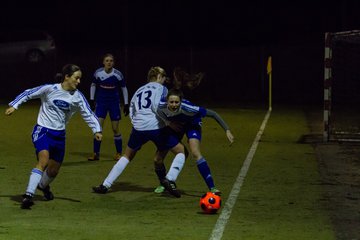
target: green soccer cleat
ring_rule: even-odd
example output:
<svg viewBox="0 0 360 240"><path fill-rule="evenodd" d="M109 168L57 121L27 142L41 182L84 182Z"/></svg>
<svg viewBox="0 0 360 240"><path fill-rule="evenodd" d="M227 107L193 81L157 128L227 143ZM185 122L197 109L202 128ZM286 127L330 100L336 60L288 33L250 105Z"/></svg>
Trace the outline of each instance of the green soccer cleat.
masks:
<svg viewBox="0 0 360 240"><path fill-rule="evenodd" d="M157 188L153 191L156 193L163 193L165 191L165 187L161 185L157 186L159 187L155 187Z"/></svg>
<svg viewBox="0 0 360 240"><path fill-rule="evenodd" d="M215 187L211 188L210 191L216 195L221 196L221 191Z"/></svg>

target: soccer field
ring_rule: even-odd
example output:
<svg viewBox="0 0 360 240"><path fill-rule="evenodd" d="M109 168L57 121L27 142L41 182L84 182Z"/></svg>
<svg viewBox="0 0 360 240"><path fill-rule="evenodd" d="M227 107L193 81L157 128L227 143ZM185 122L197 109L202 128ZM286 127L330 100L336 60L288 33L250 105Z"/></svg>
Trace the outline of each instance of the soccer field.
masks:
<svg viewBox="0 0 360 240"><path fill-rule="evenodd" d="M92 133L79 115L75 115L68 126L66 152L65 160L58 176L51 185L55 200L49 202L43 201L41 193L37 192L34 205L31 210L20 209L21 196L25 190L30 172L36 162L30 135L37 116L39 105L35 103L26 103L10 117L3 114L0 118L1 133L0 144L0 239L102 239L173 239L209 239L223 210L250 149L268 110L261 108L214 108L229 125L236 139L234 144L230 146L222 129L214 120L205 118L203 124L202 153L209 163L216 185L222 192L223 208L215 215L203 214L199 206L199 197L208 190L199 173L194 160L189 157L178 179L177 184L182 193L182 198L175 198L167 194L160 195L153 192L158 183L153 167L152 160L155 149L152 143L146 143L116 182L109 194L99 195L92 193L91 187L101 183L115 163L112 159L115 149L109 123L105 122L104 135L101 151L101 160L97 162L90 162L86 160L92 149ZM335 235L325 209L322 205L322 190L317 169L317 161L313 148L308 144L298 143L301 136L310 133L302 109L274 108L261 138L227 222L223 223L224 230L221 239L231 240L235 239L300 240L308 239L327 240L335 239ZM125 146L130 132L130 123L127 117L120 122ZM172 157L170 153L165 163L169 166ZM4 114L6 106L2 105L1 110Z"/></svg>

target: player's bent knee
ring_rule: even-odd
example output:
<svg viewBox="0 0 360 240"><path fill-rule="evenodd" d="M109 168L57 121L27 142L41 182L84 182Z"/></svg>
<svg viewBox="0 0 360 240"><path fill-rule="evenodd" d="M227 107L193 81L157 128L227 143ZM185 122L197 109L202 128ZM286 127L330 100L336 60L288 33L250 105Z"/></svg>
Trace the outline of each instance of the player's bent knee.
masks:
<svg viewBox="0 0 360 240"><path fill-rule="evenodd" d="M51 177L56 177L58 175L59 171L59 169L48 168L47 171L48 176Z"/></svg>

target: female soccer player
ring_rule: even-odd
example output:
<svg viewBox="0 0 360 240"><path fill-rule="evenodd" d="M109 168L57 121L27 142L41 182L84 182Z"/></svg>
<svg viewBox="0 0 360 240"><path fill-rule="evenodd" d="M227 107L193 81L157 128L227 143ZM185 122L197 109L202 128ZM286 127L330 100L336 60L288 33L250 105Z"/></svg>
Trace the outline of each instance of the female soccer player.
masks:
<svg viewBox="0 0 360 240"><path fill-rule="evenodd" d="M32 99L41 99L41 107L38 116L37 123L34 128L32 135L32 139L36 152L38 162L31 172L27 188L20 208L29 209L34 203L32 199L37 188L43 192L45 200L53 200L54 196L50 190L49 184L54 180L58 173L64 158L65 150L65 131L66 125L74 113L80 112L84 120L91 129L96 139L101 140L102 136L100 123L97 118L93 113L88 103L83 95L77 88L81 78L82 72L78 66L71 64L66 64L62 70L62 74L55 75L57 80L62 80L61 83L43 85L25 91L16 97L13 101L9 103L10 107L6 109L5 114L10 115L22 104Z"/></svg>
<svg viewBox="0 0 360 240"><path fill-rule="evenodd" d="M103 58L103 66L95 71L93 81L90 88L90 100L95 102L95 112L100 122L102 129L108 112L110 117L116 151L114 158L114 160L118 160L121 156L122 150L122 136L119 129L119 122L121 118L119 88L121 88L124 102L124 107L123 111L125 116L129 115L128 92L123 74L118 70L114 68L114 56L111 54L105 54ZM94 139L93 142L93 154L87 159L90 161L95 161L99 160L100 154L101 141Z"/></svg>
<svg viewBox="0 0 360 240"><path fill-rule="evenodd" d="M192 103L184 99L182 91L178 89L170 89L166 98L166 102L161 101L159 105L158 112L159 116L169 121L169 125L174 131L180 141L186 133L191 154L196 161L198 169L205 182L210 191L216 194L220 195L221 191L216 188L214 182L210 169L204 157L202 156L200 148L201 134L201 118L206 117L211 117L215 119L225 131L227 137L232 145L234 138L228 126L220 116L215 111L208 109L193 105ZM155 159L154 163L155 165L155 171L160 181L164 178L166 171L163 161L165 154L163 157ZM164 187L160 185L155 190L156 193L160 193L164 191Z"/></svg>
<svg viewBox="0 0 360 240"><path fill-rule="evenodd" d="M181 197L181 193L177 190L175 182L185 162L184 146L179 142L177 138L172 135L168 134L168 129L165 124L157 115L156 111L161 98L165 97L168 89L163 85L166 79L166 75L165 70L160 67L152 67L148 73L148 83L139 88L135 93L131 100L130 107L130 116L133 128L124 154L114 166L106 178L103 183L93 188L93 192L105 194L114 182L121 174L129 162L134 158L136 153L146 142L151 141L156 145L157 150L160 154L166 152L170 149L175 155L169 171L162 179L161 183L168 192L176 197Z"/></svg>

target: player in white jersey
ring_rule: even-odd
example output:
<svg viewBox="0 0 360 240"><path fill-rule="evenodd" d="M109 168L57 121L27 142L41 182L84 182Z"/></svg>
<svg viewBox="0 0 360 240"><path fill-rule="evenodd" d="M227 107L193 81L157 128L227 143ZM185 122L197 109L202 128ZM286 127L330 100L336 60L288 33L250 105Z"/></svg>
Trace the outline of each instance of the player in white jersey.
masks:
<svg viewBox="0 0 360 240"><path fill-rule="evenodd" d="M232 145L234 138L228 126L225 122L215 111L198 106L195 105L184 99L182 91L178 89L171 89L168 93L166 101L161 101L158 109L158 113L161 117L170 122L169 125L174 131L174 133L180 141L186 134L191 154L196 162L199 172L203 178L209 190L214 193L220 195L221 191L215 187L215 184L209 167L206 160L201 153L200 147L201 137L201 127L202 123L201 119L204 117L210 117L216 120L224 130L229 141ZM162 158L155 159L154 166L155 164L155 171L161 183L166 174L166 169L163 160L165 158L165 154ZM161 193L165 188L161 185L155 189L155 193Z"/></svg>
<svg viewBox="0 0 360 240"><path fill-rule="evenodd" d="M129 113L128 92L123 74L118 70L114 68L114 56L111 54L105 54L103 58L103 63L104 67L100 68L95 71L90 90L90 100L95 102L95 111L102 128L108 112L110 117L116 151L114 158L115 161L121 157L122 149L122 136L119 127L119 122L121 118L120 100L119 93L119 88L121 89L123 97L124 105L123 113L126 117ZM100 154L101 141L94 139L93 142L93 154L87 159L90 161L95 161L99 160Z"/></svg>
<svg viewBox="0 0 360 240"><path fill-rule="evenodd" d="M45 200L53 200L54 196L50 190L50 184L57 175L59 171L64 158L65 150L65 131L66 125L75 112L79 112L94 134L95 138L99 140L102 138L101 127L97 118L91 110L89 105L82 93L77 88L81 78L82 72L78 66L71 64L66 64L62 70L62 74L58 74L56 78L63 81L61 83L44 85L26 90L9 103L10 107L6 109L5 114L10 115L24 103L32 99L41 99L41 105L38 116L37 121L32 134L33 143L36 150L37 158L38 162L31 172L27 188L21 206L24 209L29 209L34 203L32 199L37 188L43 192Z"/></svg>
<svg viewBox="0 0 360 240"><path fill-rule="evenodd" d="M157 146L157 154L161 155L170 149L175 155L169 171L162 181L162 185L173 195L177 198L181 196L180 192L177 190L175 182L185 162L184 147L174 135L168 134L168 129L162 119L157 114L157 108L160 100L166 96L167 92L167 88L163 85L166 78L166 72L160 67L152 67L148 73L148 83L139 88L132 97L130 105L130 116L133 126L131 134L124 154L113 167L103 183L93 188L93 191L97 193L106 193L125 168L130 161L134 158L136 153L146 142L151 141Z"/></svg>

